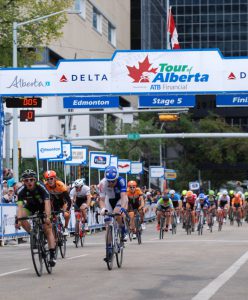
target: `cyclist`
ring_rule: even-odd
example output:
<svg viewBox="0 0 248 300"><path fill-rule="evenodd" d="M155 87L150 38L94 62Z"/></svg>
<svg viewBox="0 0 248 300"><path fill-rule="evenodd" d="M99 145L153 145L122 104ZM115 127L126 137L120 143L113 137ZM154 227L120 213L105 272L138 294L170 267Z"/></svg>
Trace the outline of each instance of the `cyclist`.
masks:
<svg viewBox="0 0 248 300"><path fill-rule="evenodd" d="M63 234L67 236L69 235L68 226L70 218L71 199L70 198L67 187L66 186L62 181L58 180L56 173L54 170L49 170L44 173L44 178L46 179L45 186L49 192L50 194L51 202L53 210L54 211L58 212L62 209L65 220L65 230Z"/></svg>
<svg viewBox="0 0 248 300"><path fill-rule="evenodd" d="M168 195L171 200L172 200L174 209L176 210L177 219L177 223L180 223L180 212L182 208L182 206L179 194L176 193L175 190L170 190Z"/></svg>
<svg viewBox="0 0 248 300"><path fill-rule="evenodd" d="M164 195L158 200L157 205L157 213L156 211L157 217L157 227L156 227L159 232L160 228L160 220L163 213L165 213L166 217L166 224L165 231L168 231L169 226L171 226L171 213L173 210L173 205L172 201L169 197L168 194L166 195Z"/></svg>
<svg viewBox="0 0 248 300"><path fill-rule="evenodd" d="M235 195L234 190L230 190L229 192L229 196L231 200L234 196Z"/></svg>
<svg viewBox="0 0 248 300"><path fill-rule="evenodd" d="M223 192L219 194L218 201L218 215L219 217L223 209L224 215L224 217L223 222L225 223L226 221L227 213L230 203L230 198L228 194L227 190L223 190L225 191L221 191Z"/></svg>
<svg viewBox="0 0 248 300"><path fill-rule="evenodd" d="M217 206L217 202L219 201L216 200L215 193L213 190L209 190L208 195L208 200L210 204L209 211L210 214L211 212L214 218L215 218L215 211ZM209 224L209 219L208 222Z"/></svg>
<svg viewBox="0 0 248 300"><path fill-rule="evenodd" d="M144 212L145 204L143 196L143 194L140 189L137 185L136 181L129 181L128 184L127 194L128 198L128 211L130 218L130 228L133 233L133 239L137 238L136 237L135 229L134 216L135 218L134 211L134 210L138 210L140 216L142 227L143 230L144 228Z"/></svg>
<svg viewBox="0 0 248 300"><path fill-rule="evenodd" d="M90 187L86 185L85 186L84 179L78 179L73 183L73 187L70 193L70 197L74 206L75 211L75 215L76 219L79 213L81 216L82 221L85 225L85 231L89 231L87 220L87 210L90 205L91 201L91 198Z"/></svg>
<svg viewBox="0 0 248 300"><path fill-rule="evenodd" d="M45 213L44 224L44 231L46 235L48 243L50 255L50 259L49 262L52 267L54 267L56 263L55 254L55 241L54 236L52 231L51 216L51 204L48 191L42 183L37 181L37 173L29 168L22 173L21 177L23 184L18 190L17 193L18 198L17 203L17 219L26 217L32 215L36 213ZM18 229L21 225L29 234L32 228L27 220L22 221L18 221L17 225Z"/></svg>
<svg viewBox="0 0 248 300"><path fill-rule="evenodd" d="M100 181L99 186L99 196L100 194L99 204L101 211L101 215L105 215L106 211L108 212L121 213L126 213L128 202L126 182L124 178L120 176L116 167L114 166L110 166L105 169L105 177ZM122 229L122 240L127 242L127 237L125 229L125 224L124 226L122 215L116 218L119 225ZM109 218L105 218L106 227L110 220Z"/></svg>
<svg viewBox="0 0 248 300"><path fill-rule="evenodd" d="M208 198L204 193L200 193L197 198L195 202L195 208L197 216L199 219L199 215L202 208L204 213L204 218L206 218L207 212L210 206L210 204Z"/></svg>
<svg viewBox="0 0 248 300"><path fill-rule="evenodd" d="M240 193L236 193L234 197L233 197L231 201L231 205L233 209L234 214L234 216L236 211L238 212L240 220L242 217L242 211L243 201L240 195Z"/></svg>
<svg viewBox="0 0 248 300"><path fill-rule="evenodd" d="M245 221L248 222L248 194L247 190L244 194L245 201L244 202L244 213Z"/></svg>
<svg viewBox="0 0 248 300"><path fill-rule="evenodd" d="M195 194L190 190L188 191L187 192L185 197L186 203L185 201L184 207L185 209L189 209L191 210L192 220L193 225L192 230L194 233L195 219L195 212L194 208L196 199L197 198L196 194Z"/></svg>

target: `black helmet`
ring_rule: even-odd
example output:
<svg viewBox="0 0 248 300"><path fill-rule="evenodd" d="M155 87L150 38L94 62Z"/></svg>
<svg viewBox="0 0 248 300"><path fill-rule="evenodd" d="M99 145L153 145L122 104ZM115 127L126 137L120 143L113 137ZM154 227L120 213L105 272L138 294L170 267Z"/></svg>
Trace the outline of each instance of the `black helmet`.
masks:
<svg viewBox="0 0 248 300"><path fill-rule="evenodd" d="M23 179L26 178L30 178L35 177L36 179L37 175L35 171L31 169L28 169L24 171L21 176Z"/></svg>
<svg viewBox="0 0 248 300"><path fill-rule="evenodd" d="M162 198L164 201L168 201L170 199L168 195L163 195Z"/></svg>

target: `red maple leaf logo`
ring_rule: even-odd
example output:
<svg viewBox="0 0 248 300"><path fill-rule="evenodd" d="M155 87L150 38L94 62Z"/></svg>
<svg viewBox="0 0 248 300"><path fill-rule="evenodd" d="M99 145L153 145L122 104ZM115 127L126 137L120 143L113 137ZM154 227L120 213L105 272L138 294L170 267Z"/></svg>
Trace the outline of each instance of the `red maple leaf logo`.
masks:
<svg viewBox="0 0 248 300"><path fill-rule="evenodd" d="M129 166L129 164L125 164L121 165L118 165L119 168L125 168Z"/></svg>
<svg viewBox="0 0 248 300"><path fill-rule="evenodd" d="M135 80L132 82L150 82L149 75L150 77L150 73L152 73L156 74L158 68L150 68L152 64L150 64L149 60L148 55L147 55L143 62L139 62L139 68L137 68L134 66L127 66L127 68L129 72L128 76Z"/></svg>

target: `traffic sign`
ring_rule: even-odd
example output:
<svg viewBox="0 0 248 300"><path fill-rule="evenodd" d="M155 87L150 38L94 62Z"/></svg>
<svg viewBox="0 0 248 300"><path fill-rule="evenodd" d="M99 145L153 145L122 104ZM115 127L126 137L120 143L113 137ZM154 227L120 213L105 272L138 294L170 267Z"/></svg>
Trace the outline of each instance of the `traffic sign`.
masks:
<svg viewBox="0 0 248 300"><path fill-rule="evenodd" d="M175 180L177 177L176 171L171 169L165 169L165 179L168 180Z"/></svg>
<svg viewBox="0 0 248 300"><path fill-rule="evenodd" d="M138 133L129 133L128 135L128 139L131 140L136 140L140 139L140 134Z"/></svg>

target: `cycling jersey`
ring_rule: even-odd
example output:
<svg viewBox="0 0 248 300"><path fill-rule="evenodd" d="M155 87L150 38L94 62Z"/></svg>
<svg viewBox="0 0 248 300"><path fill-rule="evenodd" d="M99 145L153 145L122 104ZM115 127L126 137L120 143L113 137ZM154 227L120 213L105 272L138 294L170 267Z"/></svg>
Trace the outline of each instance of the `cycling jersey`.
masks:
<svg viewBox="0 0 248 300"><path fill-rule="evenodd" d="M105 203L106 207L107 210L112 211L118 203L118 205L120 205L121 193L127 191L126 182L124 178L120 176L117 179L115 186L113 187L110 186L109 183L106 178L104 178L100 181L99 186L99 193L100 197L105 199Z"/></svg>
<svg viewBox="0 0 248 300"><path fill-rule="evenodd" d="M78 210L82 204L87 202L87 196L92 194L90 192L90 187L86 185L83 185L80 190L77 190L75 186L70 192L70 195L71 199L75 199L75 209Z"/></svg>
<svg viewBox="0 0 248 300"><path fill-rule="evenodd" d="M157 203L157 210L167 210L171 208L173 209L174 208L171 199L170 199L166 201L163 200L163 198L160 198Z"/></svg>
<svg viewBox="0 0 248 300"><path fill-rule="evenodd" d="M242 205L243 204L243 200L241 198L237 198L235 197L231 200L232 204L233 205L235 206L236 205Z"/></svg>
<svg viewBox="0 0 248 300"><path fill-rule="evenodd" d="M27 189L26 185L22 185L17 191L18 201L17 199L17 204L22 204L24 208L25 208L33 214L37 212L44 212L45 207L44 203L46 202L44 201L50 200L49 194L46 188L42 183L38 182L35 183L35 188L32 190Z"/></svg>
<svg viewBox="0 0 248 300"><path fill-rule="evenodd" d="M66 202L67 204L67 209L70 210L71 204L71 200L66 186L62 181L56 180L54 186L50 186L47 181L45 184L45 186L50 194L51 194L51 200L52 206L55 211L57 211L61 209Z"/></svg>
<svg viewBox="0 0 248 300"><path fill-rule="evenodd" d="M168 195L172 201L172 202L176 202L180 201L180 196L177 194L173 194L173 196L170 194L168 194Z"/></svg>
<svg viewBox="0 0 248 300"><path fill-rule="evenodd" d="M128 211L134 211L132 210L137 209L139 208L141 203L140 198L143 194L141 190L139 189L141 188L136 188L134 192L134 194L128 187L127 191L128 201Z"/></svg>
<svg viewBox="0 0 248 300"><path fill-rule="evenodd" d="M210 207L210 203L207 197L204 199L205 200L201 202L199 198L196 199L195 205L197 210L198 210L205 207Z"/></svg>

